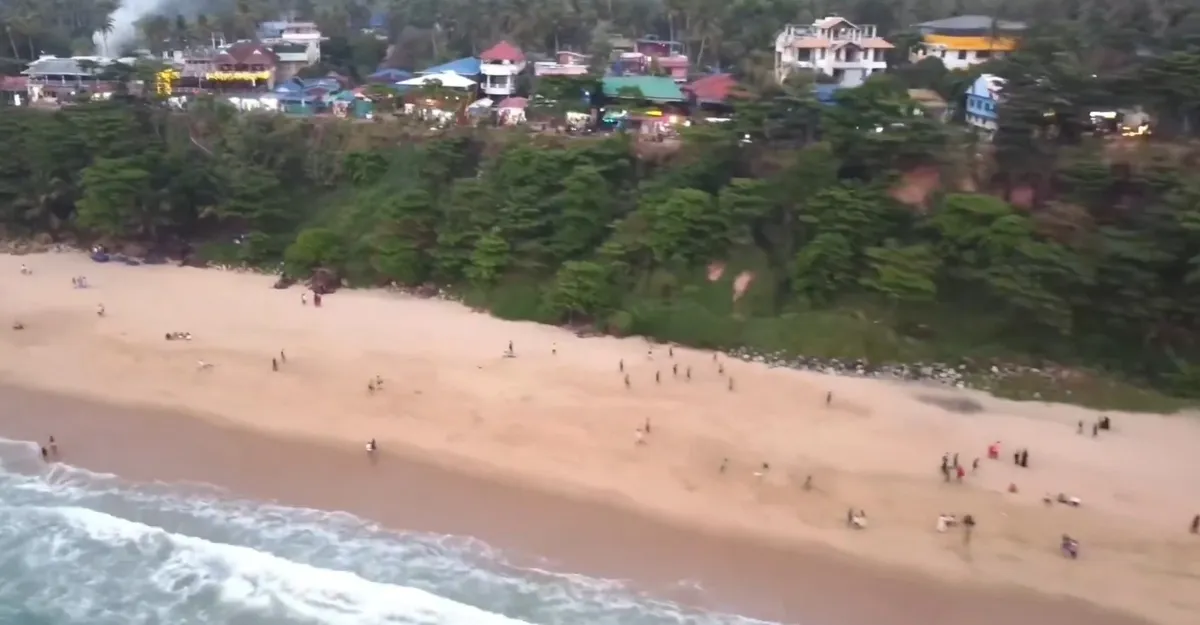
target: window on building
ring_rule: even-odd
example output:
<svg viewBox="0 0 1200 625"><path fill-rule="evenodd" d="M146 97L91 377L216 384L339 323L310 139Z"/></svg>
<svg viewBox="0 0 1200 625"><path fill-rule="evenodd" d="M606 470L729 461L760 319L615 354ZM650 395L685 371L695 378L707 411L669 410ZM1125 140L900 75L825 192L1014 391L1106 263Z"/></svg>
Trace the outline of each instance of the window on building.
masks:
<svg viewBox="0 0 1200 625"><path fill-rule="evenodd" d="M966 60L967 58L967 51L958 51L957 56L958 60Z"/></svg>
<svg viewBox="0 0 1200 625"><path fill-rule="evenodd" d="M991 58L992 54L991 50L981 50L976 52L976 58L982 60Z"/></svg>

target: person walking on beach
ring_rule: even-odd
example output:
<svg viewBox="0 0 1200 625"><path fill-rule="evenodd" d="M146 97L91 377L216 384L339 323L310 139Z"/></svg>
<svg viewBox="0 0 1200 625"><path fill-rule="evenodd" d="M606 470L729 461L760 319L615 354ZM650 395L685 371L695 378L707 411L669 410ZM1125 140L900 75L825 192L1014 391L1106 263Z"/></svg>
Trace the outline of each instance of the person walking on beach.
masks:
<svg viewBox="0 0 1200 625"><path fill-rule="evenodd" d="M976 524L975 520L971 514L966 514L963 519L962 522L964 529L964 545L969 545L970 543L972 534Z"/></svg>
<svg viewBox="0 0 1200 625"><path fill-rule="evenodd" d="M692 370L690 366L689 365L686 369L686 379L690 381L692 378Z"/></svg>
<svg viewBox="0 0 1200 625"><path fill-rule="evenodd" d="M278 372L279 368L279 364L277 359L276 358L272 358L272 368L274 372Z"/></svg>
<svg viewBox="0 0 1200 625"><path fill-rule="evenodd" d="M287 360L286 355L284 350L280 350L280 361L285 364Z"/></svg>
<svg viewBox="0 0 1200 625"><path fill-rule="evenodd" d="M302 305L302 306L306 306L308 302L308 292L306 291L302 291L300 300Z"/></svg>
<svg viewBox="0 0 1200 625"><path fill-rule="evenodd" d="M826 406L829 407L831 403L832 399L832 391L827 391L826 400Z"/></svg>
<svg viewBox="0 0 1200 625"><path fill-rule="evenodd" d="M1200 534L1200 514L1196 514L1193 519L1190 528L1190 532L1195 535L1196 534Z"/></svg>
<svg viewBox="0 0 1200 625"><path fill-rule="evenodd" d="M627 389L631 388L631 383L629 374L625 374L624 377L624 382L625 386Z"/></svg>
<svg viewBox="0 0 1200 625"><path fill-rule="evenodd" d="M669 346L668 349L668 354L670 358L674 358L673 346Z"/></svg>
<svg viewBox="0 0 1200 625"><path fill-rule="evenodd" d="M655 376L655 380L656 384L661 382L661 373L660 371L656 371Z"/></svg>
<svg viewBox="0 0 1200 625"><path fill-rule="evenodd" d="M645 420L644 427L644 431L648 434L652 433L651 432L651 422L650 418L646 418Z"/></svg>
<svg viewBox="0 0 1200 625"><path fill-rule="evenodd" d="M624 363L623 359L619 359L619 372L624 372L625 368L624 367Z"/></svg>

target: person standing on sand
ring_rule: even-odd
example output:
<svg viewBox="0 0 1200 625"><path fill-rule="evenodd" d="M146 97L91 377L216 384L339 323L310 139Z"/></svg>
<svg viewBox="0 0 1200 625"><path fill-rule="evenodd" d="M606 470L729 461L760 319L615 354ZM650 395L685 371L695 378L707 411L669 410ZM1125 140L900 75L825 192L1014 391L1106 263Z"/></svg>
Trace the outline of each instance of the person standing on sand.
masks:
<svg viewBox="0 0 1200 625"><path fill-rule="evenodd" d="M1193 519L1190 528L1190 532L1195 535L1196 534L1200 534L1200 514L1196 514Z"/></svg>
<svg viewBox="0 0 1200 625"><path fill-rule="evenodd" d="M41 456L44 462L49 462L49 454L47 448L44 446L40 447Z"/></svg>
<svg viewBox="0 0 1200 625"><path fill-rule="evenodd" d="M669 346L668 349L668 354L670 358L674 358L673 346Z"/></svg>
<svg viewBox="0 0 1200 625"><path fill-rule="evenodd" d="M660 371L656 371L655 376L655 380L656 384L661 382L661 373Z"/></svg>
<svg viewBox="0 0 1200 625"><path fill-rule="evenodd" d="M285 364L287 360L286 355L284 350L280 350L280 361Z"/></svg>
<svg viewBox="0 0 1200 625"><path fill-rule="evenodd" d="M321 293L314 291L314 307L321 307L322 303L322 297Z"/></svg>
<svg viewBox="0 0 1200 625"><path fill-rule="evenodd" d="M624 372L624 363L623 359L619 359L619 372Z"/></svg>
<svg viewBox="0 0 1200 625"><path fill-rule="evenodd" d="M279 364L277 359L276 358L272 358L271 365L272 363L272 368L274 372L278 372L279 368Z"/></svg>
<svg viewBox="0 0 1200 625"><path fill-rule="evenodd" d="M676 362L672 367L672 373L673 377L677 377L678 375L678 365Z"/></svg>
<svg viewBox="0 0 1200 625"><path fill-rule="evenodd" d="M630 377L628 374L624 374L624 383L626 388L629 389L631 388L631 384Z"/></svg>
<svg viewBox="0 0 1200 625"><path fill-rule="evenodd" d="M956 473L956 477L958 482L962 482L965 475L965 469L960 465L955 464Z"/></svg>
<svg viewBox="0 0 1200 625"><path fill-rule="evenodd" d="M827 407L829 407L831 403L832 399L832 391L827 391L826 400L825 402Z"/></svg>
<svg viewBox="0 0 1200 625"><path fill-rule="evenodd" d="M100 317L104 317L106 311L104 306L103 303L101 303L97 305L97 316Z"/></svg>
<svg viewBox="0 0 1200 625"><path fill-rule="evenodd" d="M972 534L975 527L976 523L972 515L968 514L963 517L962 524L964 528L964 545L969 545L970 543Z"/></svg>
<svg viewBox="0 0 1200 625"><path fill-rule="evenodd" d="M649 418L646 418L645 420L644 427L644 431L648 434L652 433L651 432L651 422Z"/></svg>
<svg viewBox="0 0 1200 625"><path fill-rule="evenodd" d="M1092 429L1092 435L1094 438L1098 437L1099 427L1098 422L1097 424L1093 424Z"/></svg>
<svg viewBox="0 0 1200 625"><path fill-rule="evenodd" d="M307 290L303 291L302 291L300 300L302 305L302 306L306 306L308 302L308 294Z"/></svg>
<svg viewBox="0 0 1200 625"><path fill-rule="evenodd" d="M692 378L692 370L690 366L689 365L686 369L686 377L689 382Z"/></svg>
<svg viewBox="0 0 1200 625"><path fill-rule="evenodd" d="M58 446L56 442L55 438L52 434L48 439L48 445L50 453L52 457L57 458L59 454Z"/></svg>
<svg viewBox="0 0 1200 625"><path fill-rule="evenodd" d="M1077 426L1077 434L1082 435L1084 430L1084 422L1081 420L1079 420Z"/></svg>
<svg viewBox="0 0 1200 625"><path fill-rule="evenodd" d="M979 458L975 458L973 461L972 466L972 473L974 473L978 471L980 460Z"/></svg>
<svg viewBox="0 0 1200 625"><path fill-rule="evenodd" d="M735 386L734 380L731 376L728 381L728 390L732 392L733 391Z"/></svg>

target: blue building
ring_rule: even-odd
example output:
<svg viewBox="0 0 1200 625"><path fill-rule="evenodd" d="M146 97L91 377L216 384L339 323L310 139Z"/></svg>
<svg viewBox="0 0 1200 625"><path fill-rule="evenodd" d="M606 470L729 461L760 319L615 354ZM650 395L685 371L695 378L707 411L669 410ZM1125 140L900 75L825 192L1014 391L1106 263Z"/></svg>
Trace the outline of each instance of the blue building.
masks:
<svg viewBox="0 0 1200 625"><path fill-rule="evenodd" d="M990 134L998 128L998 109L1000 102L999 98L1005 81L1001 78L990 74L983 74L971 85L965 97L965 120L967 124Z"/></svg>

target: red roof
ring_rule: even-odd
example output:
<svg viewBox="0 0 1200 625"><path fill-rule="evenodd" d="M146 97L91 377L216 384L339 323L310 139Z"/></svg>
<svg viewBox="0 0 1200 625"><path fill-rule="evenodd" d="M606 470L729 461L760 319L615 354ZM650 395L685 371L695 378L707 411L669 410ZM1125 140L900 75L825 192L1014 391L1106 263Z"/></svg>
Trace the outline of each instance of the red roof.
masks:
<svg viewBox="0 0 1200 625"><path fill-rule="evenodd" d="M522 97L509 97L499 102L497 108L503 109L504 108L512 108L523 109L527 107L527 99Z"/></svg>
<svg viewBox="0 0 1200 625"><path fill-rule="evenodd" d="M501 41L480 54L480 60L486 62L493 62L508 61L512 63L517 63L525 61L525 57L521 50L506 41Z"/></svg>
<svg viewBox="0 0 1200 625"><path fill-rule="evenodd" d="M0 91L7 92L18 92L27 90L28 78L24 76L0 76Z"/></svg>
<svg viewBox="0 0 1200 625"><path fill-rule="evenodd" d="M724 102L737 85L733 77L728 74L715 74L698 79L685 86L683 89L694 95L697 100L709 102Z"/></svg>

